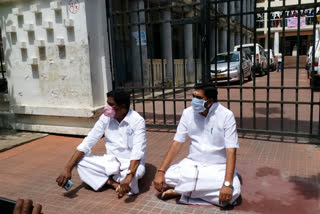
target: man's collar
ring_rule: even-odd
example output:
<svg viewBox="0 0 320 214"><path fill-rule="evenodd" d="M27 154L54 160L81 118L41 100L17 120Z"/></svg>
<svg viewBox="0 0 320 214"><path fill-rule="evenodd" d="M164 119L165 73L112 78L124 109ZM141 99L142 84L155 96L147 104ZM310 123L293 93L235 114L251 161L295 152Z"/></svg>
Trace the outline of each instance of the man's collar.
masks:
<svg viewBox="0 0 320 214"><path fill-rule="evenodd" d="M130 116L132 112L133 111L129 108L128 112L124 118L121 122L124 121L129 124L130 118Z"/></svg>
<svg viewBox="0 0 320 214"><path fill-rule="evenodd" d="M110 118L115 121L119 124L123 122L123 121L129 124L130 120L130 116L132 112L132 108L131 110L130 107L126 115L123 119L122 121L118 122L119 121L115 118Z"/></svg>
<svg viewBox="0 0 320 214"><path fill-rule="evenodd" d="M212 113L210 112L214 112L218 106L219 105L218 102L214 102L209 109L208 115Z"/></svg>

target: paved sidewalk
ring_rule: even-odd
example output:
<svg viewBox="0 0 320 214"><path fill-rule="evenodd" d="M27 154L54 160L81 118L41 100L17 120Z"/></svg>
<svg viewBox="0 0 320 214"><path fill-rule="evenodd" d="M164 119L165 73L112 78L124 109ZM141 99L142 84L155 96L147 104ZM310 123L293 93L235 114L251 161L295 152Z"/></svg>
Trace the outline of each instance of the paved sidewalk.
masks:
<svg viewBox="0 0 320 214"><path fill-rule="evenodd" d="M243 181L242 191L243 203L231 210L224 211L215 206L194 206L178 204L175 199L167 201L162 201L157 198L156 193L152 186L152 179L173 138L174 133L147 131L147 172L140 183L141 195L117 199L115 192L109 188L99 192L94 192L86 188L79 178L75 169L72 180L74 185L68 193L56 185L55 180L76 147L83 140L80 138L51 135L0 153L0 195L15 200L19 198L30 198L43 205L44 214L56 213L170 213L270 213L311 214L320 213L320 147L313 145L283 142L267 141L260 139L240 138L240 147L238 151L237 168L242 175ZM101 141L93 149L93 154L104 154L105 148ZM186 143L181 154L175 161L179 160L187 154L188 144Z"/></svg>
<svg viewBox="0 0 320 214"><path fill-rule="evenodd" d="M47 136L49 134L33 132L28 132L18 131L10 129L0 129L0 152L10 149L15 147L43 137Z"/></svg>

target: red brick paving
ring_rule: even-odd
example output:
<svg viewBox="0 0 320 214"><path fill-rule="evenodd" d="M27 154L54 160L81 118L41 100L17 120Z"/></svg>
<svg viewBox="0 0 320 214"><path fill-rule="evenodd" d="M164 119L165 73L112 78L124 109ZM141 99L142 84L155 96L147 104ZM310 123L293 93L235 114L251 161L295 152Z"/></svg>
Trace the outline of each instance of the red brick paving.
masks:
<svg viewBox="0 0 320 214"><path fill-rule="evenodd" d="M320 148L314 145L285 142L268 141L246 136L240 139L240 149L238 150L237 167L242 175L243 181L242 191L243 203L232 210L224 211L215 206L192 206L177 204L176 200L162 201L156 197L156 192L151 185L155 172L166 152L175 133L148 131L147 136L147 173L140 183L141 194L137 196L118 199L113 190L105 188L102 192L95 192L88 189L87 190L74 169L72 181L74 185L68 193L56 185L55 180L76 147L83 138L67 137L51 135L16 148L0 153L0 195L15 200L19 198L30 198L43 205L44 213L149 213L270 213L274 214L281 213L298 213L309 214L320 213L319 201L320 193L320 163L319 158ZM93 154L103 154L106 148L100 141L93 149ZM184 157L188 150L188 144L186 143L183 150L176 161Z"/></svg>

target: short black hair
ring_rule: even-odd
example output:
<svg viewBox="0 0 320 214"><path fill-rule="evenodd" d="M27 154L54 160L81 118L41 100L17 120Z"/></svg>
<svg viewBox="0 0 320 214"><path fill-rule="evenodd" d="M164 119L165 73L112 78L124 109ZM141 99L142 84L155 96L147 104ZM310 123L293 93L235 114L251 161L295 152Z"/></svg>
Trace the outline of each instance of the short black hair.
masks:
<svg viewBox="0 0 320 214"><path fill-rule="evenodd" d="M113 97L117 105L119 105L124 104L128 110L130 107L130 93L127 91L120 89L116 89L118 90L114 90L107 93L107 97L110 98L108 97Z"/></svg>
<svg viewBox="0 0 320 214"><path fill-rule="evenodd" d="M214 102L217 102L218 100L218 93L217 89L213 83L197 83L196 85L195 83L194 89L197 89L204 90L205 94L205 95L208 99L213 98Z"/></svg>

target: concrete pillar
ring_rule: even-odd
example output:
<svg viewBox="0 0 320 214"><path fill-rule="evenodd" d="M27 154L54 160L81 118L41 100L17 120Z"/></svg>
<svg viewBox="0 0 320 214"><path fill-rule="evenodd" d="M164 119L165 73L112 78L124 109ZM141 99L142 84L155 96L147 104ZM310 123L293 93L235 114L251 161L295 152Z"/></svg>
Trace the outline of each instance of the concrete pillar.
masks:
<svg viewBox="0 0 320 214"><path fill-rule="evenodd" d="M212 26L210 41L210 56L211 58L215 56L215 50L216 52L215 48L216 50L215 46L216 40L217 39L215 35L216 33L216 29L213 27ZM218 45L218 42L217 43Z"/></svg>
<svg viewBox="0 0 320 214"><path fill-rule="evenodd" d="M279 52L279 32L275 32L274 35L274 53L276 56Z"/></svg>
<svg viewBox="0 0 320 214"><path fill-rule="evenodd" d="M194 63L193 46L193 28L192 24L185 24L184 27L184 39L185 53L185 57L187 60L187 68L186 70L188 75L190 75L193 73L194 67Z"/></svg>
<svg viewBox="0 0 320 214"><path fill-rule="evenodd" d="M230 2L230 14L234 14L235 12L235 2L231 1L233 2ZM234 20L235 20L236 17L235 16L231 16L231 19Z"/></svg>
<svg viewBox="0 0 320 214"><path fill-rule="evenodd" d="M131 25L131 45L132 67L132 74L133 80L135 85L142 85L142 80L144 81L144 85L149 85L149 75L147 66L147 56L146 33L146 28L145 24L140 25ZM145 15L144 11L139 11L139 13L135 12L131 12L131 23L141 23L145 23ZM144 10L144 0L134 0L130 2L130 6L131 10ZM141 45L141 48L138 46ZM143 75L140 73L143 72Z"/></svg>
<svg viewBox="0 0 320 214"><path fill-rule="evenodd" d="M219 48L219 53L222 53L227 51L227 42L228 42L226 38L227 38L227 30L223 28L219 31L219 42L218 46Z"/></svg>
<svg viewBox="0 0 320 214"><path fill-rule="evenodd" d="M172 79L173 77L173 71L172 48L172 37L171 26L170 22L164 22L166 23L162 23L161 30L161 40L162 54L162 58L166 59L167 61L166 74L166 78L168 79ZM169 11L163 11L161 14L163 22L164 21L169 21L171 18L171 12Z"/></svg>
<svg viewBox="0 0 320 214"><path fill-rule="evenodd" d="M247 42L247 38L248 36L244 30L243 34L242 38L243 36L242 40L243 44L246 44Z"/></svg>
<svg viewBox="0 0 320 214"><path fill-rule="evenodd" d="M230 46L230 52L233 51L235 44L235 34L233 29L231 29L230 32L230 43L229 48Z"/></svg>
<svg viewBox="0 0 320 214"><path fill-rule="evenodd" d="M235 45L240 45L240 40L239 35L240 33L236 31L235 34Z"/></svg>
<svg viewBox="0 0 320 214"><path fill-rule="evenodd" d="M224 3L218 3L218 7L219 11L223 13L223 14L227 14L227 3L226 2Z"/></svg>

